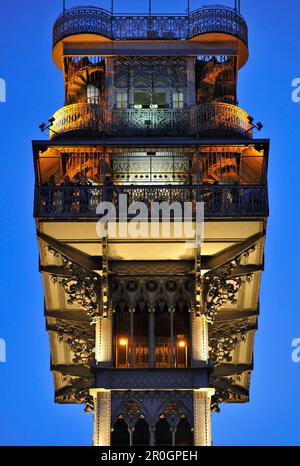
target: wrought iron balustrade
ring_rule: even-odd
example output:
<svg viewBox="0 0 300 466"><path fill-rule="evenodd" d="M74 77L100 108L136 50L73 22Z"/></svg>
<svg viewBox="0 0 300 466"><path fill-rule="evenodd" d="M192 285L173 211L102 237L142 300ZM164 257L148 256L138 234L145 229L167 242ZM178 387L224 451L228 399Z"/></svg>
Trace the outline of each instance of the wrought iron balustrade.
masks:
<svg viewBox="0 0 300 466"><path fill-rule="evenodd" d="M123 185L102 187L86 185L87 186L77 186L37 187L35 195L35 217L61 218L76 217L97 217L97 207L101 201L112 202L118 211L120 199L119 194L126 195L127 207L134 202L143 202L147 207L150 215L153 202L178 202L183 205L186 201L191 203L193 214L195 213L195 201L204 202L204 210L205 216L215 217L238 216L263 217L268 215L268 203L266 186L238 186L234 185L200 186L170 186L166 185L156 186L151 185L143 186L129 186Z"/></svg>
<svg viewBox="0 0 300 466"><path fill-rule="evenodd" d="M233 105L224 103L217 103L203 104L187 109L123 109L105 110L101 105L95 104L79 103L66 106L57 111L53 116L55 120L50 132L50 139L54 138L58 135L74 131L83 131L99 133L114 136L195 136L202 132L213 131L228 131L251 136L251 126L248 120L248 114L242 109Z"/></svg>
<svg viewBox="0 0 300 466"><path fill-rule="evenodd" d="M105 112L102 106L97 104L78 103L76 104L72 104L61 108L53 115L54 121L51 127L50 136L51 139L58 135L69 132L76 131L88 131L104 133L105 116Z"/></svg>
<svg viewBox="0 0 300 466"><path fill-rule="evenodd" d="M183 136L189 134L190 130L189 120L190 116L190 111L187 109L176 110L178 109L132 109L118 110L116 109L111 112L112 117L111 122L107 129L108 134L135 136L160 135L179 135Z"/></svg>
<svg viewBox="0 0 300 466"><path fill-rule="evenodd" d="M201 104L191 109L191 130L194 135L200 132L211 131L229 131L242 134L248 134L248 137L252 135L251 125L248 118L249 114L239 107L231 104L215 102L217 103Z"/></svg>
<svg viewBox="0 0 300 466"><path fill-rule="evenodd" d="M193 11L188 15L113 15L108 11L101 8L91 7L77 7L69 9L60 15L55 23L53 31L53 46L66 37L76 34L96 34L104 36L111 39L120 40L149 39L186 40L202 34L219 32L232 35L240 39L247 45L248 41L248 32L246 22L240 14L231 8L220 6L213 6L211 7L203 7Z"/></svg>

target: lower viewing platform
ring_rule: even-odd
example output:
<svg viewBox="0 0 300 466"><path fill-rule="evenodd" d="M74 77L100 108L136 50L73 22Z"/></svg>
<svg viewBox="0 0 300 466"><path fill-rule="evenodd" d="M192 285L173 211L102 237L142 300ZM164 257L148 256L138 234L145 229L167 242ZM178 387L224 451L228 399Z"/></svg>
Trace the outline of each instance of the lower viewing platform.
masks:
<svg viewBox="0 0 300 466"><path fill-rule="evenodd" d="M145 204L150 215L154 211L151 204L155 202L160 203L164 202L177 203L182 206L186 203L190 203L192 213L194 216L197 202L204 202L204 215L213 217L236 216L259 216L264 217L268 215L268 209L267 190L266 186L238 186L234 185L210 186L168 186L122 185L106 187L88 186L60 187L37 187L35 195L35 217L39 218L92 217L101 217L96 208L103 202L112 202L118 212L120 200L120 195L123 195L128 208L130 204L140 202Z"/></svg>
<svg viewBox="0 0 300 466"><path fill-rule="evenodd" d="M235 105L219 102L200 104L191 108L176 109L166 108L148 109L144 108L138 109L133 108L127 109L106 109L102 106L95 103L78 103L69 105L60 109L54 114L50 134L50 139L57 139L60 135L73 134L77 132L86 132L114 136L171 136L186 135L195 136L202 133L211 132L226 132L248 137L252 137L252 125L247 112Z"/></svg>

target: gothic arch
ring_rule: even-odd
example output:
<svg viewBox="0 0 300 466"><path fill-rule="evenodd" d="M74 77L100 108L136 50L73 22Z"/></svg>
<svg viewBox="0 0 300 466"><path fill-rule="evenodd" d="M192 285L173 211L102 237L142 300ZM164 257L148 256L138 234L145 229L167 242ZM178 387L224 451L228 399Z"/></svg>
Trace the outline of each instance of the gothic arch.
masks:
<svg viewBox="0 0 300 466"><path fill-rule="evenodd" d="M135 424L133 434L133 446L147 446L149 445L150 437L149 425L148 424L144 417L140 417Z"/></svg>
<svg viewBox="0 0 300 466"><path fill-rule="evenodd" d="M151 417L147 409L143 406L143 402L134 397L130 393L124 401L124 397L118 404L114 409L112 413L112 423L116 422L116 421L120 415L124 418L125 422L129 425L134 425L139 419L144 418L148 425L150 425Z"/></svg>
<svg viewBox="0 0 300 466"><path fill-rule="evenodd" d="M178 446L191 446L194 444L192 427L188 420L186 416L183 417L182 416L176 427L175 438L175 445Z"/></svg>
<svg viewBox="0 0 300 466"><path fill-rule="evenodd" d="M172 424L175 428L183 415L184 415L192 427L193 425L193 415L187 404L185 400L176 393L172 393L166 400L164 400L158 408L153 416L153 424L156 424L158 422L162 415L168 419L171 426Z"/></svg>
<svg viewBox="0 0 300 466"><path fill-rule="evenodd" d="M129 446L130 444L130 436L127 423L123 417L119 417L113 425L113 429L111 435L111 445L114 446Z"/></svg>
<svg viewBox="0 0 300 466"><path fill-rule="evenodd" d="M172 444L172 434L170 425L166 418L160 418L156 424L155 429L156 446L171 446Z"/></svg>

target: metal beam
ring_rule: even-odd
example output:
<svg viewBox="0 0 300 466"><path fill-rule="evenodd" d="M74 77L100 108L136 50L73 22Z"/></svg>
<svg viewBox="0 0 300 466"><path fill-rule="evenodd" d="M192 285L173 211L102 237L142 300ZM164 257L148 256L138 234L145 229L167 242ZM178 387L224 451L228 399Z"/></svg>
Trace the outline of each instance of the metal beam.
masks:
<svg viewBox="0 0 300 466"><path fill-rule="evenodd" d="M252 264L254 265L249 265L236 267L230 272L230 276L233 277L238 277L251 274L257 272L262 272L263 270L263 266L261 265L256 265Z"/></svg>
<svg viewBox="0 0 300 466"><path fill-rule="evenodd" d="M87 312L83 309L81 310L45 310L44 314L46 318L54 318L60 320L66 320L71 322L84 323L90 323L90 320L86 313Z"/></svg>
<svg viewBox="0 0 300 466"><path fill-rule="evenodd" d="M244 241L236 244L225 250L215 255L205 258L205 260L202 260L202 269L207 270L211 270L220 267L225 264L229 262L241 254L246 250L250 248L260 240L265 237L265 233L259 233L250 237Z"/></svg>
<svg viewBox="0 0 300 466"><path fill-rule="evenodd" d="M252 310L235 310L229 309L231 310L220 310L216 316L214 322L219 322L235 320L243 319L245 318L258 317L259 313L259 311L254 309Z"/></svg>
<svg viewBox="0 0 300 466"><path fill-rule="evenodd" d="M180 40L174 39L173 41L165 40L137 41L117 41L86 43L64 43L64 55L68 56L81 55L117 56L121 55L132 56L136 55L151 56L159 54L161 56L172 56L183 55L187 56L212 55L223 55L238 56L238 50L237 43L233 41L224 43L208 41L209 42L193 42L186 40Z"/></svg>
<svg viewBox="0 0 300 466"><path fill-rule="evenodd" d="M55 392L55 397L60 397L66 395L75 393L74 392L74 390L84 390L91 387L92 386L91 381L88 381L85 379L80 378L80 379L73 381L71 386L69 385L64 387L60 389ZM91 377L92 379L92 374Z"/></svg>
<svg viewBox="0 0 300 466"><path fill-rule="evenodd" d="M48 244L51 248L60 253L66 257L73 262L91 271L100 270L102 265L102 260L99 258L95 259L87 254L64 243L60 242L54 238L41 232L37 232L37 237Z"/></svg>
<svg viewBox="0 0 300 466"><path fill-rule="evenodd" d="M72 278L74 275L74 273L70 270L62 266L55 266L49 265L51 266L46 266L40 265L39 270L41 273L45 273L61 277Z"/></svg>
<svg viewBox="0 0 300 466"><path fill-rule="evenodd" d="M242 373L243 372L248 371L253 369L253 365L251 364L220 364L219 366L215 366L213 369L212 376L214 377L229 376Z"/></svg>
<svg viewBox="0 0 300 466"><path fill-rule="evenodd" d="M64 364L55 365L51 364L51 370L54 371L62 373L62 374L75 376L82 377L87 378L85 377L90 377L92 376L90 370L90 369L85 366L81 365L62 365Z"/></svg>

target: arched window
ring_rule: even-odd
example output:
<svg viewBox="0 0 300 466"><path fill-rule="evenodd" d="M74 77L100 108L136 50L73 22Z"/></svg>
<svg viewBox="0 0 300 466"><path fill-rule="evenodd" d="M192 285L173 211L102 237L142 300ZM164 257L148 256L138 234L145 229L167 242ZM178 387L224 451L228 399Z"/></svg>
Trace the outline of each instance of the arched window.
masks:
<svg viewBox="0 0 300 466"><path fill-rule="evenodd" d="M127 424L123 418L119 418L115 423L113 429L113 431L111 437L111 442L112 446L121 446L130 445L130 438Z"/></svg>
<svg viewBox="0 0 300 466"><path fill-rule="evenodd" d="M148 312L141 312L137 311L130 311L116 312L114 322L115 320L115 363L117 368L126 368L130 367L141 368L145 368L149 367L149 337Z"/></svg>
<svg viewBox="0 0 300 466"><path fill-rule="evenodd" d="M161 313L159 311L155 313L155 367L160 368L167 368L171 367L184 368L188 368L188 354L189 320L189 313L185 310L179 311L181 310L177 309L171 309Z"/></svg>
<svg viewBox="0 0 300 466"><path fill-rule="evenodd" d="M156 368L168 368L172 367L181 368L188 368L189 322L189 314L186 309L181 310L176 308L171 310L165 309L162 312L158 309L151 313L147 310L130 310L118 311L114 313L114 335L115 357L115 366L118 368L149 368L151 360Z"/></svg>
<svg viewBox="0 0 300 466"><path fill-rule="evenodd" d="M175 440L175 445L178 446L192 446L193 444L193 433L191 429L191 425L190 424L184 416L179 422L176 429Z"/></svg>
<svg viewBox="0 0 300 466"><path fill-rule="evenodd" d="M156 425L156 445L159 446L167 446L172 445L172 435L169 424L165 418L161 418Z"/></svg>
<svg viewBox="0 0 300 466"><path fill-rule="evenodd" d="M92 84L88 84L87 87L87 103L94 104L99 104L100 96L100 92L99 88Z"/></svg>
<svg viewBox="0 0 300 466"><path fill-rule="evenodd" d="M139 419L135 425L134 431L133 434L133 445L136 446L145 446L149 445L149 427L145 419L141 418L142 419Z"/></svg>
<svg viewBox="0 0 300 466"><path fill-rule="evenodd" d="M189 359L190 325L190 281L171 277L162 281L151 278L145 280L130 278L114 281L115 290L113 299L114 319L114 342L115 368L187 368Z"/></svg>

